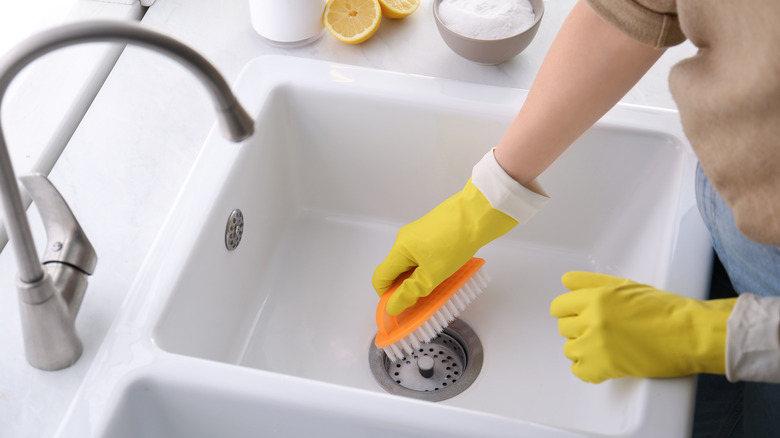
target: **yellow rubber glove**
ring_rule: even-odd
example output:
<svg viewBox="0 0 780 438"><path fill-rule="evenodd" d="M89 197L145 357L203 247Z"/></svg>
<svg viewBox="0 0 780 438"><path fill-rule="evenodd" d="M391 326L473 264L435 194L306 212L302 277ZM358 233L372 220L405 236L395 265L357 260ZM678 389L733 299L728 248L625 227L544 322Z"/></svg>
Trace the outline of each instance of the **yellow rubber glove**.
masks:
<svg viewBox="0 0 780 438"><path fill-rule="evenodd" d="M559 333L569 339L564 346L564 355L573 361L572 372L586 382L599 383L608 379L630 376L656 378L675 377L699 373L725 374L725 357L727 322L737 298L702 301L684 297L618 277L584 272L568 272L562 278L563 284L572 291L554 299L551 306L551 316L558 318Z"/></svg>
<svg viewBox="0 0 780 438"><path fill-rule="evenodd" d="M388 256L375 270L372 282L375 289L380 296L389 289L396 278L401 274L417 266L411 277L404 281L388 302L386 310L390 315L397 315L415 303L419 297L427 296L432 290L466 263L481 247L512 229L518 222L507 214L493 208L486 198L470 180L462 190L446 200L421 218L401 228L394 244Z"/></svg>

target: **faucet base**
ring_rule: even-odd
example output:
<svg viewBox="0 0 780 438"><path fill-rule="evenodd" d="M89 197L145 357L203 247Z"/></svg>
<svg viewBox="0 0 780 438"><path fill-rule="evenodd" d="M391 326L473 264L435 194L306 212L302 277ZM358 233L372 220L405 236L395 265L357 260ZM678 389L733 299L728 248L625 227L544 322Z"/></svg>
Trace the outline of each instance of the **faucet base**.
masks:
<svg viewBox="0 0 780 438"><path fill-rule="evenodd" d="M75 319L68 302L63 298L62 294L57 291L50 275L46 271L42 279L33 283L17 282L18 291L26 358L33 367L43 370L52 371L62 369L70 366L78 360L83 351L83 346L75 331Z"/></svg>

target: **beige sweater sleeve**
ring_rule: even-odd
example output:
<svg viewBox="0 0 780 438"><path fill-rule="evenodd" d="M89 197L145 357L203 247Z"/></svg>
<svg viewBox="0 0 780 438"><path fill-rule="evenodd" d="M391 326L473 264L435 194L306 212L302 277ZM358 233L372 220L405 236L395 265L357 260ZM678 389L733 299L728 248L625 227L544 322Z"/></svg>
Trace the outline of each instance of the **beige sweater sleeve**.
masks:
<svg viewBox="0 0 780 438"><path fill-rule="evenodd" d="M587 2L596 13L621 31L634 39L651 46L658 48L668 47L681 43L686 39L681 29L677 14L675 0L629 0L625 1L611 0L587 0Z"/></svg>

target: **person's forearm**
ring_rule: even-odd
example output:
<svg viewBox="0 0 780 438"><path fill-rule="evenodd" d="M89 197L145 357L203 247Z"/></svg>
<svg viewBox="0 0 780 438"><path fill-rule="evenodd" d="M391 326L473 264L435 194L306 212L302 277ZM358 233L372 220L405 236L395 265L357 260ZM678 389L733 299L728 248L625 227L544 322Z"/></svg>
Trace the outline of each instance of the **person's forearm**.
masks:
<svg viewBox="0 0 780 438"><path fill-rule="evenodd" d="M529 184L562 154L569 146L628 92L660 56L663 52L633 40L596 15L585 2L580 1L571 11L545 58L522 108L496 148L495 157L505 171L522 185Z"/></svg>

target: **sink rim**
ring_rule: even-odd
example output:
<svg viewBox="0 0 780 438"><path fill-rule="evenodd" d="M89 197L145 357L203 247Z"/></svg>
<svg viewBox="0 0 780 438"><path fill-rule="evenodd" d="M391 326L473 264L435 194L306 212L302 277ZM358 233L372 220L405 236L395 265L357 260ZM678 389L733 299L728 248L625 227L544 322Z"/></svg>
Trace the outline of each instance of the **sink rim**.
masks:
<svg viewBox="0 0 780 438"><path fill-rule="evenodd" d="M337 392L339 396L365 404L384 403L401 410L409 403L426 403L345 386L174 354L160 349L153 341L154 330L176 281L177 275L166 275L165 272L180 272L185 259L181 257L182 241L197 232L201 224L197 221L183 225L179 220L186 207L194 202L192 192L202 197L215 196L221 184L198 182L197 176L208 160L211 174L219 167L218 177L224 178L240 148L221 139L212 129L176 201L100 349L56 436L78 435L85 427L93 433L103 430L113 416L118 400L131 384L139 379L163 376L182 366L191 367L205 379L215 379L214 375L270 385L295 385L306 390ZM307 84L322 81L309 74L312 68L329 74L333 86L342 87L348 83L352 93L370 89L377 76L381 77L382 87L397 91L412 100L426 92L430 95L431 83L437 84L442 99L486 99L485 92L497 100L494 109L498 113L517 108L518 100L525 97L526 91L467 83L275 55L261 57L249 63L239 77L235 87L241 100L256 114L270 91L291 82ZM599 122L604 125L658 132L658 125L665 124L663 132L684 139L676 111L634 105L620 104ZM471 419L485 426L501 425L515 429L527 427L545 436L581 436L576 433L514 419L508 419L449 406L424 404L417 421L422 421L432 409L439 415L454 415ZM653 396L668 401L658 404L661 409L676 405L691 406L694 378L643 381ZM243 92L242 83L252 76L250 72L259 72L250 88L255 92L248 94ZM669 423L669 412L645 412L645 421L661 416ZM691 412L681 409L671 415L684 425L691 420L680 412ZM215 163L207 151L219 150L220 161ZM689 147L685 150L690 166L696 161ZM692 190L692 181L685 181L685 190ZM491 427L501 437L501 427Z"/></svg>

